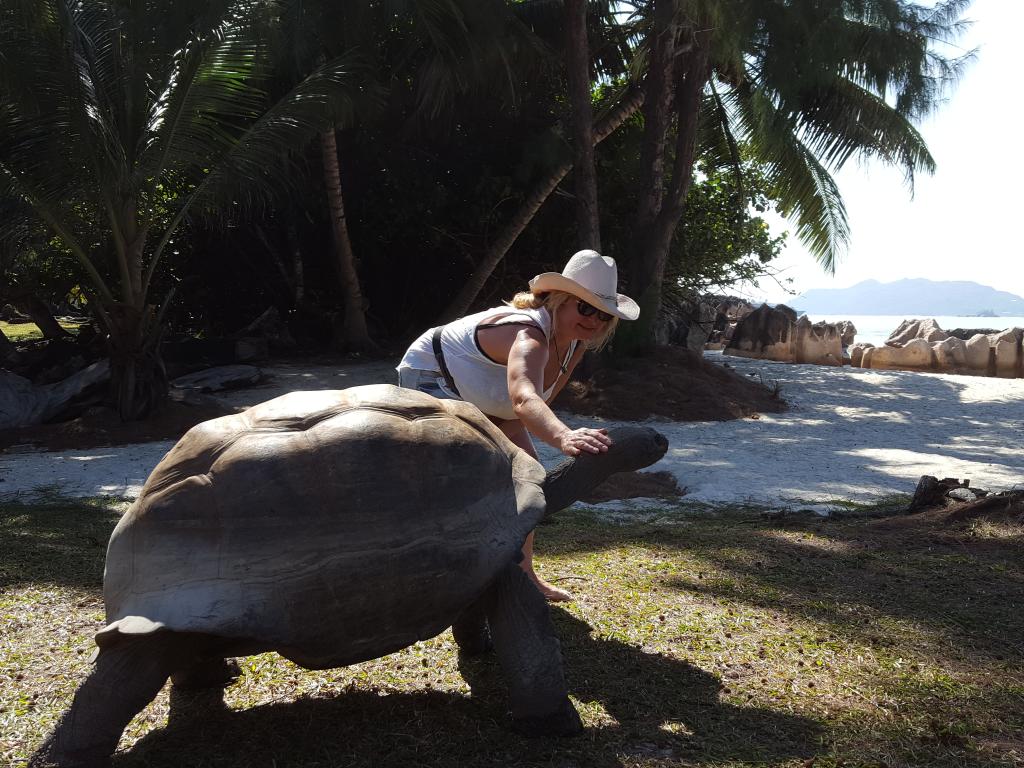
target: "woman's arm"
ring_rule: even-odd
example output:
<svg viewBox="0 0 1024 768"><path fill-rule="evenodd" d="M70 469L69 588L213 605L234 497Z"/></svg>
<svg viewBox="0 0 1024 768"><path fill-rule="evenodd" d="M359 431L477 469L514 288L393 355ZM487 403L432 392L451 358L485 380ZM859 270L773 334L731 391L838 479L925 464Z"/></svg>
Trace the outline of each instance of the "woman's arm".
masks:
<svg viewBox="0 0 1024 768"><path fill-rule="evenodd" d="M597 453L607 451L611 441L603 429L582 428L573 430L560 421L541 396L543 389L544 369L548 359L548 343L542 332L534 328L525 328L518 332L509 350L507 367L509 392L514 412L532 434L569 456L576 456L583 452ZM578 357L575 353L573 359L578 363Z"/></svg>

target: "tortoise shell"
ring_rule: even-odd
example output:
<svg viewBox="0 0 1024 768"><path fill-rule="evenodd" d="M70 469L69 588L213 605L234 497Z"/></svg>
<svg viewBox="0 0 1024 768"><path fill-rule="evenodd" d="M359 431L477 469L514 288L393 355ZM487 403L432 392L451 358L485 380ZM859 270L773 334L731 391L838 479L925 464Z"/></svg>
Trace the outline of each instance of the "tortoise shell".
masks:
<svg viewBox="0 0 1024 768"><path fill-rule="evenodd" d="M108 547L104 587L108 626L97 635L97 644L115 643L121 635L170 630L226 637L255 650L275 650L305 667L326 668L378 657L444 631L518 553L525 537L544 513L543 467L513 444L475 406L385 384L335 391L295 392L192 428L156 466L137 500L116 527Z"/></svg>

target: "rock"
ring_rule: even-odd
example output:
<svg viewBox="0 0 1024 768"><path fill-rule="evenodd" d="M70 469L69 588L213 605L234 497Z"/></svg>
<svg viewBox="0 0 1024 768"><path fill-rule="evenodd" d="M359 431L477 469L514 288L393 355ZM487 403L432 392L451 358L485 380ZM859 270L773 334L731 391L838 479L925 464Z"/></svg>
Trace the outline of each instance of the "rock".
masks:
<svg viewBox="0 0 1024 768"><path fill-rule="evenodd" d="M857 331L856 327L851 321L845 320L834 323L841 337L841 342L843 347L849 347L855 343L855 338Z"/></svg>
<svg viewBox="0 0 1024 768"><path fill-rule="evenodd" d="M956 337L950 337L932 345L935 355L935 361L939 371L959 373L967 368L966 357L966 345L964 341Z"/></svg>
<svg viewBox="0 0 1024 768"><path fill-rule="evenodd" d="M798 319L794 310L784 305L773 307L762 305L738 324L725 350L725 354L778 361L823 365L841 366L843 362L841 333L835 325L821 322L812 324L807 316L803 316Z"/></svg>
<svg viewBox="0 0 1024 768"><path fill-rule="evenodd" d="M977 334L964 343L965 368L979 375L994 375L995 366L994 355L987 335Z"/></svg>
<svg viewBox="0 0 1024 768"><path fill-rule="evenodd" d="M929 370L935 367L935 354L929 342L922 338L912 338L903 346L885 346L871 349L870 362L870 369L892 369Z"/></svg>
<svg viewBox="0 0 1024 768"><path fill-rule="evenodd" d="M806 315L799 318L794 325L794 354L795 362L822 365L841 366L843 362L841 333L836 325L823 322L812 324Z"/></svg>
<svg viewBox="0 0 1024 768"><path fill-rule="evenodd" d="M172 387L181 390L187 390L207 393L234 389L259 383L263 378L263 373L259 368L249 365L229 365L211 368L176 378L171 383Z"/></svg>
<svg viewBox="0 0 1024 768"><path fill-rule="evenodd" d="M654 331L656 344L662 345L667 344L681 346L696 352L703 350L713 330L716 318L716 308L702 300L681 301L676 307L668 308L659 316Z"/></svg>
<svg viewBox="0 0 1024 768"><path fill-rule="evenodd" d="M966 341L975 336L980 334L985 335L995 334L999 332L998 329L967 329L956 328L946 332L951 336L956 337Z"/></svg>
<svg viewBox="0 0 1024 768"><path fill-rule="evenodd" d="M995 351L995 375L1004 378L1019 378L1024 376L1024 367L1022 363L1022 340L1024 333L1019 327L1005 330L994 336L989 336L990 342Z"/></svg>
<svg viewBox="0 0 1024 768"><path fill-rule="evenodd" d="M947 498L955 501L966 502L972 502L977 500L979 496L974 490L964 487L957 487L950 490L945 494Z"/></svg>
<svg viewBox="0 0 1024 768"><path fill-rule="evenodd" d="M104 360L92 364L62 381L41 386L34 386L30 380L0 369L0 429L4 429L39 424L55 419L88 390L105 383L109 378L109 362Z"/></svg>
<svg viewBox="0 0 1024 768"><path fill-rule="evenodd" d="M850 365L853 367L870 367L863 363L863 355L869 350L874 348L874 345L869 343L856 343L849 346L848 351L850 359Z"/></svg>
<svg viewBox="0 0 1024 768"><path fill-rule="evenodd" d="M935 342L943 340L949 336L938 324L933 318L923 319L904 320L884 343L888 346L903 346L912 339L923 339L928 342Z"/></svg>
<svg viewBox="0 0 1024 768"><path fill-rule="evenodd" d="M738 322L724 353L731 355L788 362L796 362L792 342L796 317L795 311L783 305L773 308L765 303Z"/></svg>

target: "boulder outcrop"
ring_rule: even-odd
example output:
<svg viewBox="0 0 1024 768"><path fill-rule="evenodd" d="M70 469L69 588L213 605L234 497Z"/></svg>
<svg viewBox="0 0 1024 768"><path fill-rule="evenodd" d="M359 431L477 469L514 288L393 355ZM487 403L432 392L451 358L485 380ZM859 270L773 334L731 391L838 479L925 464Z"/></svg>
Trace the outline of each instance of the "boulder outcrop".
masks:
<svg viewBox="0 0 1024 768"><path fill-rule="evenodd" d="M738 323L724 352L730 355L787 362L840 366L843 362L842 332L835 324L813 323L805 316L797 317L796 311L784 305L773 307L762 305Z"/></svg>
<svg viewBox="0 0 1024 768"><path fill-rule="evenodd" d="M880 348L867 345L855 345L850 349L851 366L876 369L921 370L945 373L1013 378L1024 378L1024 329L1013 328L991 333L976 333L965 339L963 330L958 328L954 334L945 332L934 319L904 320Z"/></svg>

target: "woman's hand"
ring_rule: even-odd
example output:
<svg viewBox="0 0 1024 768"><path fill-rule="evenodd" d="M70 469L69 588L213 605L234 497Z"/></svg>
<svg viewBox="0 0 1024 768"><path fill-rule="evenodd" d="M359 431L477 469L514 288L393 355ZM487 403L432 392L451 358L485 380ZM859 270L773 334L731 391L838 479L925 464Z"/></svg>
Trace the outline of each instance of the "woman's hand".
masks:
<svg viewBox="0 0 1024 768"><path fill-rule="evenodd" d="M607 452L612 442L605 429L580 428L575 430L566 429L557 436L559 451L568 456L575 457L585 452L595 454Z"/></svg>

